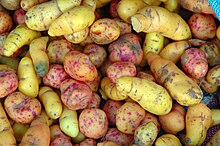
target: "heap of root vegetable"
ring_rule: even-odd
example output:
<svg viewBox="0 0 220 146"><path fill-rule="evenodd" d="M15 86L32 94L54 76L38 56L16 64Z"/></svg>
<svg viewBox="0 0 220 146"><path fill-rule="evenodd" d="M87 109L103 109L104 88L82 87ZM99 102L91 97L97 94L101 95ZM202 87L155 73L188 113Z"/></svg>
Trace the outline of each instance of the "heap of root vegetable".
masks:
<svg viewBox="0 0 220 146"><path fill-rule="evenodd" d="M220 145L220 35L219 21L207 0L202 1L192 0L0 0L0 113L0 145L5 146L123 146L162 146L201 145L205 146L214 145Z"/></svg>

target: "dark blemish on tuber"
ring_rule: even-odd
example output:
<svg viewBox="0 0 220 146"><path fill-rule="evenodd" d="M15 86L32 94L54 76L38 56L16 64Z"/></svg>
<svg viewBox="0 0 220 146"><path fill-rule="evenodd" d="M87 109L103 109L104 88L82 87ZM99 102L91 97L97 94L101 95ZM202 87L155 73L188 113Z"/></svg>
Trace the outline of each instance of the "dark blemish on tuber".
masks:
<svg viewBox="0 0 220 146"><path fill-rule="evenodd" d="M25 3L21 3L21 6L24 7L25 7Z"/></svg>
<svg viewBox="0 0 220 146"><path fill-rule="evenodd" d="M153 17L151 9L146 9L146 13L150 18L154 18Z"/></svg>
<svg viewBox="0 0 220 146"><path fill-rule="evenodd" d="M167 82L172 83L173 81L172 77L173 77L178 74L175 74L177 73L171 72L165 79L162 84L163 84L163 85L167 83Z"/></svg>
<svg viewBox="0 0 220 146"><path fill-rule="evenodd" d="M181 20L179 20L176 28L173 34L175 34L178 30L180 28L180 24ZM186 31L187 31L187 30L186 29ZM184 34L183 33L183 35L184 35Z"/></svg>
<svg viewBox="0 0 220 146"><path fill-rule="evenodd" d="M168 74L168 70L167 69L163 69L162 72L162 76L164 76Z"/></svg>
<svg viewBox="0 0 220 146"><path fill-rule="evenodd" d="M201 7L197 6L198 7L194 7L191 9L195 12L201 12L202 8L201 10Z"/></svg>
<svg viewBox="0 0 220 146"><path fill-rule="evenodd" d="M25 20L28 20L30 18L27 16L25 16ZM30 17L31 17L31 16L30 15Z"/></svg>
<svg viewBox="0 0 220 146"><path fill-rule="evenodd" d="M185 139L186 144L187 144L191 143L191 139L187 137Z"/></svg>
<svg viewBox="0 0 220 146"><path fill-rule="evenodd" d="M188 96L189 95L194 99L198 99L197 93L192 89L189 89L187 92Z"/></svg>
<svg viewBox="0 0 220 146"><path fill-rule="evenodd" d="M157 15L157 16L156 19L157 17L159 24L160 22L160 16L161 16L157 10L157 8L155 11ZM154 18L153 16L152 18ZM161 31L161 33L162 33L162 32Z"/></svg>

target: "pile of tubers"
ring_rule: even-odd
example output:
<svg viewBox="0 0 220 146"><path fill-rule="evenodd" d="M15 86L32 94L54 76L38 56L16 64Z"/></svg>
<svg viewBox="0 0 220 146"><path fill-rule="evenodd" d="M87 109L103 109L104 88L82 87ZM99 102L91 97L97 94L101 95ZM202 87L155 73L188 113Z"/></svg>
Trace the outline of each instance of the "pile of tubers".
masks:
<svg viewBox="0 0 220 146"><path fill-rule="evenodd" d="M200 1L194 0L0 0L0 142L0 146L143 146L179 146L183 145L190 146L216 146L220 144L220 22L207 0Z"/></svg>

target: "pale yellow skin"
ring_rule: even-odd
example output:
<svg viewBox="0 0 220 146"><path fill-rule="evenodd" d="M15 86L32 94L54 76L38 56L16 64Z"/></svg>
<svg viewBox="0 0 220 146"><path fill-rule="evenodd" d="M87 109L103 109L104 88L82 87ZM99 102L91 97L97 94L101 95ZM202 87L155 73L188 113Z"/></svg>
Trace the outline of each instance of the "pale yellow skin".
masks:
<svg viewBox="0 0 220 146"><path fill-rule="evenodd" d="M153 52L157 54L159 54L159 52L163 49L164 45L164 36L157 32L148 32L150 33L146 33L145 38L143 43L143 47L141 48L143 48L144 56L142 60L142 66L145 66L146 64L146 54L149 52Z"/></svg>
<svg viewBox="0 0 220 146"><path fill-rule="evenodd" d="M6 32L0 35L0 47L4 46L3 45L3 41L8 37L6 36L10 33Z"/></svg>
<svg viewBox="0 0 220 146"><path fill-rule="evenodd" d="M57 18L65 12L73 8L74 7L79 6L81 2L81 0L67 0L69 1L61 0L52 0L54 1L49 1L38 4L32 7L27 11L25 19L25 22L29 28L34 29L32 30L43 31L48 30L49 26L51 25L52 21L56 20Z"/></svg>
<svg viewBox="0 0 220 146"><path fill-rule="evenodd" d="M171 11L175 11L177 8L179 4L178 5L178 0L168 0L164 2L164 6L167 10Z"/></svg>
<svg viewBox="0 0 220 146"><path fill-rule="evenodd" d="M144 146L148 146L153 145L154 141L155 141L159 131L158 132L157 125L153 122L148 122L143 124L138 127L137 128L135 131L134 135L134 139L133 143L139 146L139 145Z"/></svg>
<svg viewBox="0 0 220 146"><path fill-rule="evenodd" d="M206 137L206 133L208 129L211 126L212 122L212 114L210 109L202 102L201 102L197 104L189 107L186 113L185 122L186 120L186 135L185 139L186 145L201 145L204 141Z"/></svg>
<svg viewBox="0 0 220 146"><path fill-rule="evenodd" d="M220 109L211 109L212 117L212 122L211 126L214 126L220 124Z"/></svg>
<svg viewBox="0 0 220 146"><path fill-rule="evenodd" d="M14 135L14 133L9 121L3 106L0 102L0 118L1 116L0 121L0 145L5 146L16 146L16 139Z"/></svg>
<svg viewBox="0 0 220 146"><path fill-rule="evenodd" d="M157 54L156 54L149 52L146 57L147 61L154 76L158 84L162 86L169 92L170 96L180 104L184 106L190 106L198 103L202 100L203 96L203 92L199 86L193 79L189 77L182 71L171 61L164 59Z"/></svg>
<svg viewBox="0 0 220 146"><path fill-rule="evenodd" d="M5 9L10 10L15 10L19 8L20 6L20 0L0 0L0 3Z"/></svg>
<svg viewBox="0 0 220 146"><path fill-rule="evenodd" d="M13 58L4 56L0 56L0 63L3 64L8 65L9 66L17 72L18 66L20 59L16 57L17 58Z"/></svg>
<svg viewBox="0 0 220 146"><path fill-rule="evenodd" d="M42 33L33 30L29 28L24 24L21 24L19 25L9 33L7 37L4 41L3 48L4 46L3 54L6 56L10 56L20 48L25 45L29 45L32 40L42 35L40 34Z"/></svg>
<svg viewBox="0 0 220 146"><path fill-rule="evenodd" d="M76 6L79 6L81 4L82 0L56 0L57 2L57 4L59 8L62 12L63 13L71 9Z"/></svg>
<svg viewBox="0 0 220 146"><path fill-rule="evenodd" d="M54 124L54 119L51 119L46 112L45 109L42 109L41 111L41 115L44 119L46 124L49 126L52 126L50 125Z"/></svg>
<svg viewBox="0 0 220 146"><path fill-rule="evenodd" d="M5 64L0 64L0 70L10 70L14 72L14 73L18 72L10 66Z"/></svg>
<svg viewBox="0 0 220 146"><path fill-rule="evenodd" d="M21 0L20 2L20 6L23 10L27 11L32 7L38 4L49 1L47 0Z"/></svg>
<svg viewBox="0 0 220 146"><path fill-rule="evenodd" d="M34 66L37 76L43 77L44 76L48 73L49 69L49 60L48 56L46 52L47 44L49 40L49 37L47 36L43 37L40 37L35 39L30 43L29 50L30 55L33 62Z"/></svg>
<svg viewBox="0 0 220 146"><path fill-rule="evenodd" d="M158 6L146 6L138 11L137 13L131 16L131 23L134 30L139 33L140 32L146 32L144 33L153 32L158 32L167 37L173 40L183 40L192 38L191 31L189 27L189 26L186 22L181 16L174 12L172 12L162 7Z"/></svg>
<svg viewBox="0 0 220 146"><path fill-rule="evenodd" d="M79 143L85 140L86 138L87 137L83 134L81 134L83 133L79 131L78 135L75 137L73 137L71 138L73 142L78 143Z"/></svg>
<svg viewBox="0 0 220 146"><path fill-rule="evenodd" d="M28 123L27 125L18 123L14 123L12 128L13 128L14 133L15 137L18 142L21 142L21 140L25 133L29 127Z"/></svg>
<svg viewBox="0 0 220 146"><path fill-rule="evenodd" d="M161 125L159 121L157 116L153 114L151 114L151 113L146 111L145 114L145 118L141 121L141 125L142 124L150 122L154 122L154 123L157 127L159 132L161 126L159 125Z"/></svg>
<svg viewBox="0 0 220 146"><path fill-rule="evenodd" d="M155 2L153 1L157 1L155 0L143 0L146 4L151 5Z"/></svg>
<svg viewBox="0 0 220 146"><path fill-rule="evenodd" d="M182 146L181 142L180 141L175 135L171 134L164 134L162 135L156 139L155 144L155 146Z"/></svg>
<svg viewBox="0 0 220 146"><path fill-rule="evenodd" d="M109 99L109 98L104 91L103 91L100 87L98 91L100 94L102 99L106 101Z"/></svg>
<svg viewBox="0 0 220 146"><path fill-rule="evenodd" d="M157 53L157 54L162 50L164 46L163 47L164 41L164 36L157 32L148 32L150 33L146 33L144 42L143 46L143 50L145 54L146 54L151 51L152 52Z"/></svg>
<svg viewBox="0 0 220 146"><path fill-rule="evenodd" d="M148 80L135 77L121 77L116 80L116 86L117 90L122 93L129 96L131 98L135 101L139 103L142 107L143 108L149 112L150 112L156 115L162 115L166 114L170 112L172 107L172 99L166 89L160 85L154 82Z"/></svg>
<svg viewBox="0 0 220 146"><path fill-rule="evenodd" d="M209 70L206 76L206 78L207 82L216 86L220 86L220 65L217 65L215 66L210 69Z"/></svg>
<svg viewBox="0 0 220 146"><path fill-rule="evenodd" d="M39 4L32 7L26 12L25 18L25 22L28 27L33 30L39 31L43 31L48 30L49 26L50 26L51 22L58 18L62 13L59 8L56 0L52 0L54 1L50 1ZM43 19L43 23L42 21Z"/></svg>
<svg viewBox="0 0 220 146"><path fill-rule="evenodd" d="M219 40L220 38L220 26L218 26L216 32L216 36Z"/></svg>
<svg viewBox="0 0 220 146"><path fill-rule="evenodd" d="M189 41L184 40L182 41L178 41L172 42L167 45L163 48L159 54L162 58L167 59L175 63L175 64L179 61L181 56L187 48L190 48L192 46Z"/></svg>
<svg viewBox="0 0 220 146"><path fill-rule="evenodd" d="M100 8L108 4L111 0L95 0L96 2L96 7L99 8Z"/></svg>
<svg viewBox="0 0 220 146"><path fill-rule="evenodd" d="M52 119L57 119L61 116L62 112L62 103L60 98L58 94L54 91L53 90L53 89L47 86L44 86L40 88L39 92L39 96L40 100L44 106L45 108L45 110L48 116Z"/></svg>
<svg viewBox="0 0 220 146"><path fill-rule="evenodd" d="M128 23L131 23L130 18L132 15L136 14L136 12L147 5L143 0L122 0L118 3L117 8L117 10L116 8L118 14L121 19Z"/></svg>
<svg viewBox="0 0 220 146"><path fill-rule="evenodd" d="M40 115L32 121L30 127L25 133L23 137L19 146L27 146L34 145L45 146L49 146L50 144L50 130L49 125L48 125L44 115Z"/></svg>
<svg viewBox="0 0 220 146"><path fill-rule="evenodd" d="M79 44L80 43L86 39L89 33L89 29L87 26L86 28L80 31L72 33L73 34L65 34L64 37L70 42L75 44Z"/></svg>
<svg viewBox="0 0 220 146"><path fill-rule="evenodd" d="M95 18L95 16L94 11L93 11L89 8L85 6L77 6L69 10L64 13L51 23L48 30L48 34L51 36L61 36L67 34L72 34L72 33L80 31L90 26L94 22Z"/></svg>
<svg viewBox="0 0 220 146"><path fill-rule="evenodd" d="M96 4L97 6L96 1L97 0L82 0L82 1L81 5L89 7L92 11L95 11L96 9Z"/></svg>
<svg viewBox="0 0 220 146"><path fill-rule="evenodd" d="M159 6L161 3L167 1L165 0L142 0L149 5L155 6Z"/></svg>
<svg viewBox="0 0 220 146"><path fill-rule="evenodd" d="M67 135L71 137L76 137L78 135L79 131L79 127L78 126L79 124L78 120L77 113L75 110L71 110L66 107L67 106L64 106L62 114L59 119L59 124L62 131Z"/></svg>
<svg viewBox="0 0 220 146"><path fill-rule="evenodd" d="M0 133L1 141L0 140L0 145L5 146L7 145L12 146L18 146L16 144L16 140L13 134L13 133L6 131L4 131Z"/></svg>
<svg viewBox="0 0 220 146"><path fill-rule="evenodd" d="M18 68L18 80L19 78L18 86L18 90L24 94L29 96L32 97L36 97L38 94L39 89L38 78L36 74L32 60L28 57L23 57L19 63Z"/></svg>
<svg viewBox="0 0 220 146"><path fill-rule="evenodd" d="M218 130L212 137L209 142L206 143L206 146L216 146L220 145L220 130Z"/></svg>
<svg viewBox="0 0 220 146"><path fill-rule="evenodd" d="M108 77L104 77L101 81L101 83L100 83L102 91L104 92L107 97L113 100L124 100L128 98L128 96L120 93L119 90L118 91L115 85L115 83L111 82L109 78Z"/></svg>

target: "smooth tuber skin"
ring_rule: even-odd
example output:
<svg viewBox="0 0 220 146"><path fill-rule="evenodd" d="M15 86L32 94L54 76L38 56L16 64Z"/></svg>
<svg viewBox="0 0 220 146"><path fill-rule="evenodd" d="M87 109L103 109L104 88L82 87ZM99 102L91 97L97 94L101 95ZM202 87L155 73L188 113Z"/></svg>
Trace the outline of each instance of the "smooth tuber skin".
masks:
<svg viewBox="0 0 220 146"><path fill-rule="evenodd" d="M159 121L160 121L162 129L166 132L168 133L175 134L183 130L184 130L185 126L185 116L184 112L183 114L180 112L184 111L184 109L181 105L177 104L173 104L173 108L172 109L168 114L164 115L158 116ZM182 111L179 111L180 110Z"/></svg>
<svg viewBox="0 0 220 146"><path fill-rule="evenodd" d="M185 141L186 145L201 145L204 141L206 137L206 133L207 131L210 127L212 123L212 114L210 108L209 108L202 102L201 102L197 104L189 107L186 113L185 119L186 129L186 136Z"/></svg>
<svg viewBox="0 0 220 146"><path fill-rule="evenodd" d="M214 14L214 12L210 5L209 6L208 0L204 0L200 1L196 0L179 0L179 2L180 6L190 11L195 12L199 12L209 14Z"/></svg>
<svg viewBox="0 0 220 146"><path fill-rule="evenodd" d="M50 64L56 63L59 64L63 64L64 58L64 57L69 51L73 50L73 47L72 47L70 42L65 39L66 38L60 37L62 38L53 39L55 40L50 40L49 44L48 42L47 50L46 50L49 60Z"/></svg>
<svg viewBox="0 0 220 146"><path fill-rule="evenodd" d="M44 85L47 85L57 89L61 88L60 87L61 82L65 80L66 79L70 78L70 77L65 71L63 66L59 64L55 63L56 64L50 64L48 73L42 78L43 80Z"/></svg>
<svg viewBox="0 0 220 146"><path fill-rule="evenodd" d="M135 15L131 16L131 23L134 30L139 33L140 32L146 32L144 33L153 32L158 32L167 37L174 40L182 40L191 38L191 33L190 29L188 25L182 17L181 19L181 16L162 7L156 6L146 6L138 11Z"/></svg>
<svg viewBox="0 0 220 146"><path fill-rule="evenodd" d="M7 113L12 120L18 123L24 123L22 124L30 123L35 117L41 113L42 106L39 100L35 98L27 96L18 91L16 91L7 96L4 102L4 107Z"/></svg>
<svg viewBox="0 0 220 146"><path fill-rule="evenodd" d="M135 101L140 104L142 108L154 114L159 115L163 115L169 113L172 107L172 98L164 87L154 82L150 81L147 79L142 79L137 77L133 77L125 76L123 77L121 77L116 80L116 86L117 90L123 94L128 96ZM157 107L155 109L155 105L156 103Z"/></svg>
<svg viewBox="0 0 220 146"><path fill-rule="evenodd" d="M193 37L197 39L204 40L210 39L214 38L216 34L216 30L217 28L215 20L210 14L198 13L193 13L187 22L191 30L192 34Z"/></svg>
<svg viewBox="0 0 220 146"><path fill-rule="evenodd" d="M8 118L7 115L6 110L5 112L4 107L0 102L0 124L1 122L0 127L0 139L1 137L0 145L4 146L8 145L12 146L16 146L16 139L14 135L14 133Z"/></svg>
<svg viewBox="0 0 220 146"><path fill-rule="evenodd" d="M65 106L66 105L69 109L74 110L83 109L88 106L88 105L90 102L92 97L92 93L93 93L89 86L82 82L72 79L67 79L63 81L60 86L61 95L61 99Z"/></svg>
<svg viewBox="0 0 220 146"><path fill-rule="evenodd" d="M203 96L203 93L201 89L195 81L189 77L173 63L173 62L163 58L156 54L150 52L146 54L146 59L155 78L158 83L159 84L166 88L166 89L174 100L175 100L180 104L186 106L188 106L193 105L198 103L202 100Z"/></svg>
<svg viewBox="0 0 220 146"><path fill-rule="evenodd" d="M123 102L122 101L118 101L109 99L109 100L106 101L102 109L103 109L104 113L105 112L108 119L109 125L111 126L115 126L116 124L116 113L119 108L123 105Z"/></svg>
<svg viewBox="0 0 220 146"><path fill-rule="evenodd" d="M103 110L96 108L91 108L89 109L85 109L80 113L79 118L79 128L82 133L89 138L97 139L103 137L107 131L108 127L108 122L106 114Z"/></svg>
<svg viewBox="0 0 220 146"><path fill-rule="evenodd" d="M110 82L116 83L117 78L119 78L125 76L129 76L133 77L136 76L136 66L131 62L124 62L120 61L122 62L115 62L110 65L107 69L106 71L107 75L107 77L112 81Z"/></svg>
<svg viewBox="0 0 220 146"><path fill-rule="evenodd" d="M143 119L144 119L145 115L145 111L138 103L134 102L126 102L117 110L116 115L116 126L118 130L126 134L134 134L136 129L140 124Z"/></svg>
<svg viewBox="0 0 220 146"><path fill-rule="evenodd" d="M30 127L26 132L23 137L19 146L35 145L44 146L49 146L50 144L50 130L49 125L48 125L45 117L43 116L45 115L39 115L31 122Z"/></svg>
<svg viewBox="0 0 220 146"><path fill-rule="evenodd" d="M4 98L5 97L16 90L18 87L18 78L15 72L11 70L7 69L2 69L4 70L0 70L0 84L1 82L0 91L0 98Z"/></svg>
<svg viewBox="0 0 220 146"><path fill-rule="evenodd" d="M196 79L201 79L205 76L208 71L208 63L205 52L200 49L196 48L190 48L186 50L185 50L181 57L180 61L183 69L188 75Z"/></svg>
<svg viewBox="0 0 220 146"><path fill-rule="evenodd" d="M118 130L117 128L113 127L114 128L109 128L106 134L103 138L103 141L111 141L117 143L115 144L123 145L127 146L131 144L133 140L134 136L131 134L126 134Z"/></svg>
<svg viewBox="0 0 220 146"><path fill-rule="evenodd" d="M23 24L25 21L25 17L26 11L25 11L21 8L20 8L16 10L13 15L13 20L18 24Z"/></svg>
<svg viewBox="0 0 220 146"><path fill-rule="evenodd" d="M11 16L6 12L0 12L0 34L4 34L3 33L11 31L11 30L13 26L13 22Z"/></svg>
<svg viewBox="0 0 220 146"><path fill-rule="evenodd" d="M109 55L109 59L113 62L120 62L118 61L127 62L131 62L135 64L135 65L139 65L141 63L143 56L143 52L139 39L137 35L133 33L127 33L125 34L120 36L117 40L113 42L108 46L108 50L110 54Z"/></svg>
<svg viewBox="0 0 220 146"><path fill-rule="evenodd" d="M64 69L72 78L77 80L80 81L86 82L87 81L92 81L98 77L98 72L95 66L91 61L88 55L85 54L78 51L70 51L65 55L63 64L64 68Z"/></svg>

